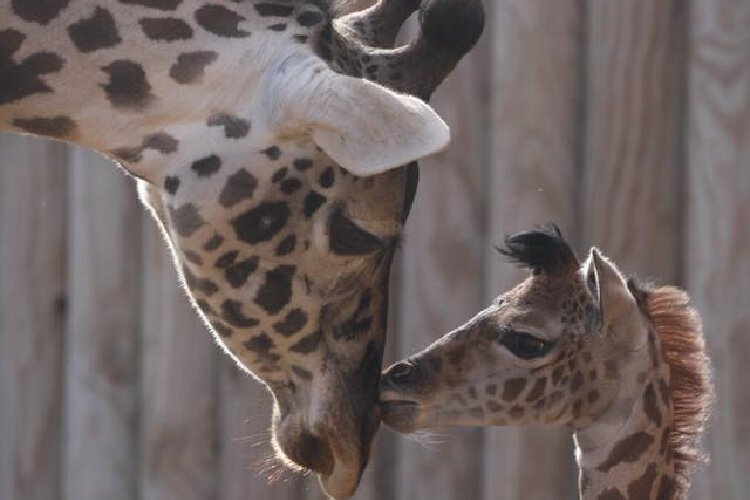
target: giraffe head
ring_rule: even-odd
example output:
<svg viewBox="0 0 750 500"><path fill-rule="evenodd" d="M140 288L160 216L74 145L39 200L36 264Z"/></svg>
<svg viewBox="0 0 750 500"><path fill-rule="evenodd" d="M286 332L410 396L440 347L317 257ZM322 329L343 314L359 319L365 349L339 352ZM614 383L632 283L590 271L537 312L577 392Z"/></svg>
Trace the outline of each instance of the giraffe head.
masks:
<svg viewBox="0 0 750 500"><path fill-rule="evenodd" d="M380 379L384 423L401 432L411 432L423 428L448 425L511 426L530 424L560 424L575 429L582 472L581 489L597 498L672 498L671 494L686 491L691 465L698 457L696 441L703 428L712 397L708 362L698 316L685 293L672 287L645 288L625 279L617 267L594 247L582 264L556 228L524 232L507 238L502 253L531 270L531 275L465 324L413 356L390 367ZM594 481L588 468L600 475Z"/></svg>
<svg viewBox="0 0 750 500"><path fill-rule="evenodd" d="M0 130L19 131L72 141L109 155L137 178L142 198L161 225L190 298L220 344L244 369L265 383L274 395L273 433L278 455L292 466L319 473L327 493L337 497L349 496L356 487L380 418L376 411L387 313L388 276L393 253L417 185L416 160L444 148L450 136L445 122L424 102L481 35L484 20L481 0L379 0L367 10L342 16L349 0L155 0L18 2L0 2ZM411 43L394 48L395 38L404 21L418 9L421 30Z"/></svg>
<svg viewBox="0 0 750 500"><path fill-rule="evenodd" d="M531 275L463 326L446 335L422 352L393 366L385 373L382 386L386 422L398 430L407 431L438 425L518 425L532 423L552 423L580 425L607 406L617 392L618 382L611 360L630 345L637 345L640 340L632 337L640 321L635 300L630 297L620 274L597 250L592 250L588 261L581 265L572 250L555 229L525 232L506 238L507 248L500 251L531 270ZM602 303L600 285L612 291L606 307ZM618 323L607 322L608 338L595 334L610 317Z"/></svg>
<svg viewBox="0 0 750 500"><path fill-rule="evenodd" d="M416 189L418 167L406 164L442 147L448 139L445 124L416 94L425 100L480 35L482 24L481 2L430 1L422 10L422 30L413 44L395 49L388 48L401 24L419 3L385 0L362 13L321 23L289 56L277 58L252 95L246 113L219 112L205 118L214 147L210 154L192 153L163 178L161 191L144 185L144 198L163 224L191 298L220 343L239 364L268 386L274 397L273 441L278 457L293 468L318 472L324 490L335 498L352 495L368 460L370 443L380 423L377 404L387 319L388 281L392 259ZM255 8L276 14L263 22L279 24L282 11L295 20L322 2L255 3ZM447 32L469 37L457 47ZM206 150L198 140L182 151ZM279 42L281 52L289 47Z"/></svg>

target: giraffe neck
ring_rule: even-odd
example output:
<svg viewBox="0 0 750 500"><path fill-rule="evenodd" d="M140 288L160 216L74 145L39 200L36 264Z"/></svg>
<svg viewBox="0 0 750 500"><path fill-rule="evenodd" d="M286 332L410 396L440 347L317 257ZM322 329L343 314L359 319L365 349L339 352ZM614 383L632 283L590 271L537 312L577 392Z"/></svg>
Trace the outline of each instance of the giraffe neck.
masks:
<svg viewBox="0 0 750 500"><path fill-rule="evenodd" d="M673 419L673 409L669 388L669 376L668 369L658 353L658 348L654 332L649 332L648 347L632 354L631 359L619 363L619 369L621 374L620 395L601 416L589 425L576 431L574 435L577 459L580 470L580 497L585 500L621 500L668 499L674 496L674 464L670 451L670 430Z"/></svg>
<svg viewBox="0 0 750 500"><path fill-rule="evenodd" d="M253 97L261 76L269 65L284 58L291 49L312 51L307 41L321 25L305 27L293 17L283 18L270 14L288 14L282 3L272 13L251 2L228 5L167 0L98 3L92 0L46 2L48 8L21 8L22 2L0 1L0 71L5 75L0 84L0 131L30 133L77 143L123 162L126 168L140 177L153 178L155 172L181 159L174 157L175 144L205 143L204 125L214 117L218 129L223 125L241 129L244 125L234 117L255 115ZM295 34L299 44L280 44L278 34L282 28ZM192 153L181 146L179 153L191 157ZM315 12L313 4L303 12Z"/></svg>

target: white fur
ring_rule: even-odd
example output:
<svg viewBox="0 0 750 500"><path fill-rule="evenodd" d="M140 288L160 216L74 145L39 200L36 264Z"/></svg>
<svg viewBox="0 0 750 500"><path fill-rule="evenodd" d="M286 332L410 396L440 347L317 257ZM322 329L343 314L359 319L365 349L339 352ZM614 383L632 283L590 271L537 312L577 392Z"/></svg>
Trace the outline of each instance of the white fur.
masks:
<svg viewBox="0 0 750 500"><path fill-rule="evenodd" d="M342 167L357 176L369 176L384 172L439 151L447 145L450 139L449 128L433 109L417 98L396 93L372 82L335 73L316 57L298 51L284 59L270 74L264 85L268 98L271 126L280 134L309 133L317 145Z"/></svg>

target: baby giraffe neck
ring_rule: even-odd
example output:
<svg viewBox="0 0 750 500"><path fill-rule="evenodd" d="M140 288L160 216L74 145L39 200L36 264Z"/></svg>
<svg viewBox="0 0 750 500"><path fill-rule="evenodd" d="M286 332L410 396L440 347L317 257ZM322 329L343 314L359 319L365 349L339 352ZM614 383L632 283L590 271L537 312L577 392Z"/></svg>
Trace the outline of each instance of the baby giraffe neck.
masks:
<svg viewBox="0 0 750 500"><path fill-rule="evenodd" d="M618 500L673 499L675 494L675 467L670 448L670 437L674 413L669 388L669 374L656 351L654 335L652 331L649 335L649 357L635 352L634 357L639 357L638 365L648 363L648 368L623 366L627 361L621 364L621 395L612 404L606 412L589 425L575 432L577 462L580 469L580 497L585 500Z"/></svg>

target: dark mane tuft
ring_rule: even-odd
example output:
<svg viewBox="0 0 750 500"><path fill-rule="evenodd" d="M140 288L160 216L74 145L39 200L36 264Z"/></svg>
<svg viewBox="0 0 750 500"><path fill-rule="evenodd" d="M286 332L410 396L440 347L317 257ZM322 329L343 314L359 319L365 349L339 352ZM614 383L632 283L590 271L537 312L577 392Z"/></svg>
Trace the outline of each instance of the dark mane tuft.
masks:
<svg viewBox="0 0 750 500"><path fill-rule="evenodd" d="M544 227L511 235L505 237L505 248L497 248L500 253L521 266L532 270L536 273L544 273L553 274L578 268L580 264L574 252L563 237L557 225L551 224Z"/></svg>
<svg viewBox="0 0 750 500"><path fill-rule="evenodd" d="M650 290L639 290L649 317L660 340L663 357L669 366L670 374L669 388L674 410L674 418L669 439L670 450L675 462L676 483L676 498L682 498L687 492L695 463L706 459L699 449L699 440L709 416L714 397L714 391L711 380L711 366L707 353L699 313L691 306L688 294L682 290L672 287L660 287ZM630 287L636 288L635 282L631 282Z"/></svg>

